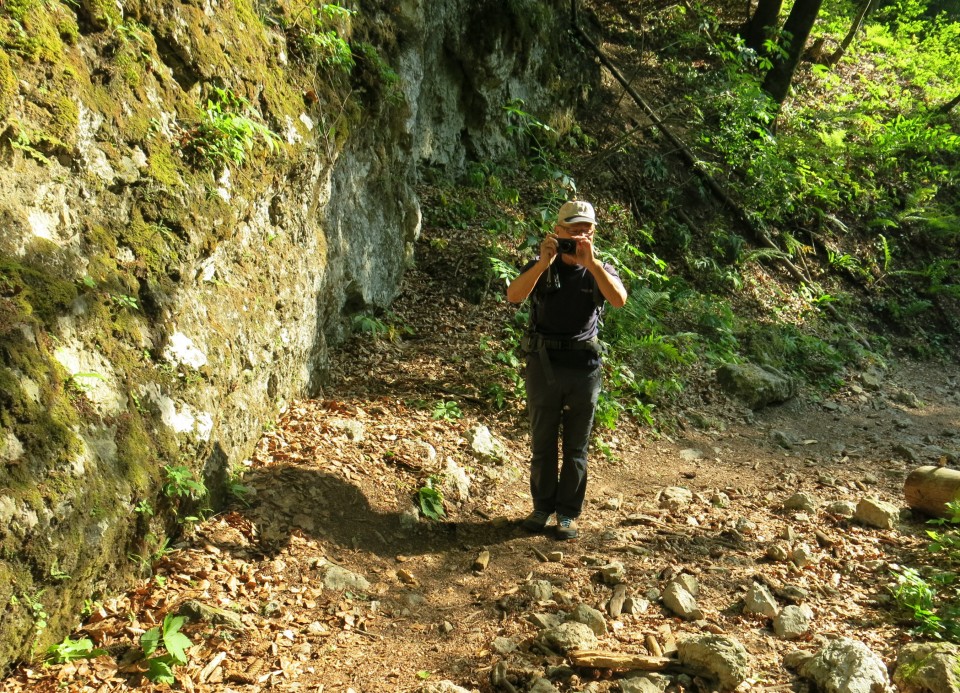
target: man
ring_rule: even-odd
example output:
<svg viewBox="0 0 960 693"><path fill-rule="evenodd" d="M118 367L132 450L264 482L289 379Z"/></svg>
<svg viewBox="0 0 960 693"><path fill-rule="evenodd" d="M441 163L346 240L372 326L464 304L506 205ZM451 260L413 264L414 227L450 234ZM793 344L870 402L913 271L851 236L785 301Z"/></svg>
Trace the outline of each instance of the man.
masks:
<svg viewBox="0 0 960 693"><path fill-rule="evenodd" d="M530 326L523 345L527 354L526 385L531 431L531 463L530 484L534 510L521 524L529 532L543 531L552 515L556 514L556 534L559 539L572 539L578 536L577 522L585 497L589 442L601 381L601 355L597 336L600 316L604 301L619 309L626 303L627 294L614 268L597 260L594 255L595 212L590 202L568 201L561 206L553 232L542 241L538 258L528 263L507 289L507 300L517 304L532 296ZM562 464L558 464L558 441L562 443Z"/></svg>

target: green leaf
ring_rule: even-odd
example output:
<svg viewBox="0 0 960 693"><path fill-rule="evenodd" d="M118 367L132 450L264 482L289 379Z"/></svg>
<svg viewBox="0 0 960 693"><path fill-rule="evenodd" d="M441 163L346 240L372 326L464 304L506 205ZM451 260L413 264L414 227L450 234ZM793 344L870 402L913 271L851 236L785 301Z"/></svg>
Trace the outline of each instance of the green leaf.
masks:
<svg viewBox="0 0 960 693"><path fill-rule="evenodd" d="M80 659L93 658L105 654L105 650L99 649L95 649L91 640L87 638L82 638L75 641L68 636L63 641L48 648L47 652L49 661L55 664L62 664Z"/></svg>
<svg viewBox="0 0 960 693"><path fill-rule="evenodd" d="M418 490L418 497L421 510L426 517L435 520L441 520L445 515L445 511L443 505L443 500L441 492L431 486L426 486Z"/></svg>
<svg viewBox="0 0 960 693"><path fill-rule="evenodd" d="M164 636L164 644L172 659L177 663L182 665L187 663L188 659L185 650L192 646L193 644L187 636L181 633L177 632L168 634Z"/></svg>
<svg viewBox="0 0 960 693"><path fill-rule="evenodd" d="M159 644L161 636L159 627L154 627L145 632L140 639L140 643L145 655L149 656L154 652L155 652Z"/></svg>
<svg viewBox="0 0 960 693"><path fill-rule="evenodd" d="M146 676L149 680L155 683L165 683L172 686L176 680L170 665L164 658L153 658L147 661L149 666Z"/></svg>

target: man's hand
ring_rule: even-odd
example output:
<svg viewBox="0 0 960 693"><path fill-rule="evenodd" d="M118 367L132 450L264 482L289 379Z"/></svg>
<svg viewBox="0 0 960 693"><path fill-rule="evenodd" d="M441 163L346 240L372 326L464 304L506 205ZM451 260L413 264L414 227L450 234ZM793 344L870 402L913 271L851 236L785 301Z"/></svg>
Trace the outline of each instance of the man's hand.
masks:
<svg viewBox="0 0 960 693"><path fill-rule="evenodd" d="M577 264L585 267L589 267L595 262L594 250L591 236L573 236L577 243L575 258Z"/></svg>
<svg viewBox="0 0 960 693"><path fill-rule="evenodd" d="M541 243L540 248L540 261L545 262L547 266L553 263L558 254L558 244L555 235L547 235Z"/></svg>

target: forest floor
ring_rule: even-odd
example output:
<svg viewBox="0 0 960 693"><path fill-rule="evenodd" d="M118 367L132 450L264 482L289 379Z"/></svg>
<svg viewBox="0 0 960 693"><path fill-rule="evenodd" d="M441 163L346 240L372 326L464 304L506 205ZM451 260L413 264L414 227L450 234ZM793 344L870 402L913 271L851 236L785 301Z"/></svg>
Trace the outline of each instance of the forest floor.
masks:
<svg viewBox="0 0 960 693"><path fill-rule="evenodd" d="M520 406L494 412L479 398L481 366L512 310L492 288L478 304L465 300L458 254L469 255L470 232L426 229L390 320L404 328L392 336L360 334L337 353L323 398L291 403L274 429L264 436L246 474L247 499L197 524L192 532L157 561L153 576L129 593L98 604L79 632L107 651L97 658L50 666L21 667L0 685L0 689L112 691L147 685L138 636L192 601L223 610L189 622L182 630L193 642L187 665L174 668L178 688L189 691L413 691L445 679L469 690L492 691L491 669L502 660L517 691L550 673L558 690L618 691L621 673L570 668L562 656L546 656L535 644L539 620L585 603L607 614L612 589L596 577L601 566L618 560L634 609L609 617L599 650L644 655L652 638L668 653L673 642L691 633L724 633L741 641L751 657L750 691L804 690L781 660L792 649L815 650L821 637L842 635L861 640L890 663L910 631L889 598L890 565L916 563L926 525L908 514L894 530L870 529L820 509L811 513L783 510L784 501L800 490L828 502L875 497L903 507L903 480L914 467L949 459L960 446L960 368L955 364L898 362L866 384L857 373L845 373L846 386L829 393L806 391L785 404L754 413L725 398L707 378L664 416L678 421L671 433L656 433L625 421L604 434L610 453L593 452L580 538L566 542L522 531L517 523L529 512L526 426ZM805 588L815 619L810 636L799 642L776 638L767 619L742 614L744 590L755 581ZM443 521L414 517L415 492L433 475L450 475L452 460L471 482L461 498L448 488ZM703 618L685 622L664 608L652 591L682 570L698 577ZM472 454L466 434L482 424L505 446L497 461ZM768 546L779 543L788 550L805 543L813 558L805 567L767 559ZM661 508L659 492L674 485L691 490L693 502L674 511ZM458 402L462 417L435 418L436 402ZM553 584L552 598L529 588L540 579ZM341 568L339 587L330 581L332 563Z"/></svg>

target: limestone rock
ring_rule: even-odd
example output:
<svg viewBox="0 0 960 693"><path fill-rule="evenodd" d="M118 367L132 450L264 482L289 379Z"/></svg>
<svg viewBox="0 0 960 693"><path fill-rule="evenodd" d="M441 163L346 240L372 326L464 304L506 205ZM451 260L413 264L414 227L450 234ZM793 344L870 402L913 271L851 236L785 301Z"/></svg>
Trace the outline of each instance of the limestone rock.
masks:
<svg viewBox="0 0 960 693"><path fill-rule="evenodd" d="M604 584L611 585L615 585L622 582L626 574L625 566L621 562L615 561L601 567L599 574L601 580Z"/></svg>
<svg viewBox="0 0 960 693"><path fill-rule="evenodd" d="M553 599L553 586L548 580L533 580L524 587L525 592L536 602L544 602Z"/></svg>
<svg viewBox="0 0 960 693"><path fill-rule="evenodd" d="M670 679L665 676L652 673L646 673L641 675L623 679L620 685L621 693L664 693L670 685Z"/></svg>
<svg viewBox="0 0 960 693"><path fill-rule="evenodd" d="M811 494L800 492L792 496L784 502L784 510L795 510L808 513L815 513L821 502L816 497Z"/></svg>
<svg viewBox="0 0 960 693"><path fill-rule="evenodd" d="M840 500L829 503L825 508L826 512L839 517L848 518L852 518L856 511L856 504L851 501L843 500Z"/></svg>
<svg viewBox="0 0 960 693"><path fill-rule="evenodd" d="M741 643L733 638L727 636L708 634L685 639L678 643L678 654L680 662L685 666L715 681L721 691L733 691L751 675L748 653Z"/></svg>
<svg viewBox="0 0 960 693"><path fill-rule="evenodd" d="M196 600L188 600L179 607L178 614L188 617L191 621L198 621L237 631L244 631L244 626L238 613L205 604Z"/></svg>
<svg viewBox="0 0 960 693"><path fill-rule="evenodd" d="M745 600L744 613L762 615L768 618L774 618L780 609L774 597L765 585L754 583L745 596Z"/></svg>
<svg viewBox="0 0 960 693"><path fill-rule="evenodd" d="M447 680L437 682L428 684L419 689L421 693L471 693L471 690L463 688Z"/></svg>
<svg viewBox="0 0 960 693"><path fill-rule="evenodd" d="M692 502L693 498L692 492L688 489L681 487L669 487L662 490L658 495L658 499L659 507L673 511L677 511L687 506Z"/></svg>
<svg viewBox="0 0 960 693"><path fill-rule="evenodd" d="M680 582L672 582L664 590L662 599L665 606L676 615L688 621L697 620L703 618L703 614L697 604L696 600L685 588Z"/></svg>
<svg viewBox="0 0 960 693"><path fill-rule="evenodd" d="M534 682L533 686L529 689L529 693L558 693L558 690L550 680L545 678L539 678Z"/></svg>
<svg viewBox="0 0 960 693"><path fill-rule="evenodd" d="M360 592L367 592L370 588L370 582L364 577L335 564L327 563L324 570L322 580L324 588L331 591L335 591L354 590Z"/></svg>
<svg viewBox="0 0 960 693"><path fill-rule="evenodd" d="M892 682L898 686L900 693L960 693L960 648L953 643L909 643L898 654Z"/></svg>
<svg viewBox="0 0 960 693"><path fill-rule="evenodd" d="M570 650L587 650L594 649L598 642L597 637L592 629L583 623L573 622L565 622L556 627L547 629L541 633L540 638L549 648L565 653Z"/></svg>
<svg viewBox="0 0 960 693"><path fill-rule="evenodd" d="M794 640L804 636L810 629L814 614L808 605L788 605L777 613L773 622L774 631L778 637L787 640Z"/></svg>
<svg viewBox="0 0 960 693"><path fill-rule="evenodd" d="M495 460L503 460L506 455L506 448L502 442L494 437L487 426L479 425L468 430L465 436L470 446L472 452L478 457L482 459Z"/></svg>
<svg viewBox="0 0 960 693"><path fill-rule="evenodd" d="M838 638L825 646L798 668L798 674L803 678L813 681L819 689L833 693L893 693L886 667L882 659L863 643L849 638Z"/></svg>
<svg viewBox="0 0 960 693"><path fill-rule="evenodd" d="M858 503L854 519L868 526L883 529L892 529L899 517L899 509L893 505L875 498L865 498Z"/></svg>
<svg viewBox="0 0 960 693"><path fill-rule="evenodd" d="M606 634L608 629L605 617L600 611L585 604L578 604L567 616L567 620L580 623L586 625L598 636L602 636Z"/></svg>
<svg viewBox="0 0 960 693"><path fill-rule="evenodd" d="M717 379L723 389L730 395L740 400L751 409L756 410L768 405L786 401L796 394L796 383L792 378L771 367L763 367L751 364L725 364L717 370Z"/></svg>

